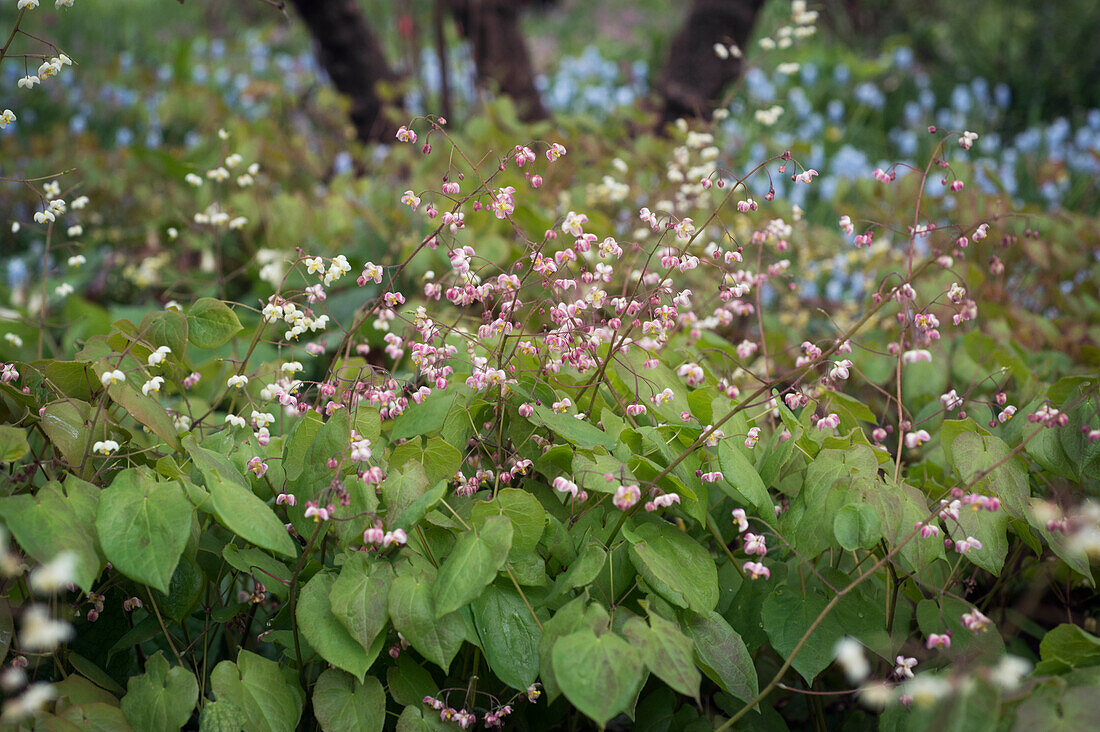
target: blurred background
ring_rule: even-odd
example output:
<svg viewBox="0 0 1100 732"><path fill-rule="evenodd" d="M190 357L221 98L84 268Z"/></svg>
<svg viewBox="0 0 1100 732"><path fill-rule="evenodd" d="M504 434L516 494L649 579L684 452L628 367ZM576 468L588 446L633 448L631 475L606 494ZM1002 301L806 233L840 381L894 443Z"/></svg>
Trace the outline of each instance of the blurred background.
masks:
<svg viewBox="0 0 1100 732"><path fill-rule="evenodd" d="M202 173L231 151L263 166L262 183L227 200L249 223L215 250L225 272L251 271L294 247L375 257L402 236L408 220L392 203L423 164L393 146L393 129L421 113L445 114L451 131L476 150L504 150L526 139L557 139L604 157L658 161L671 150L661 145L677 116L698 117L715 133L722 166L734 168L789 148L802 165L822 172L814 186L774 186L812 222L833 226L876 169L901 161L922 166L938 141L927 129L980 132L967 169L967 182L1014 210L1093 216L1100 207L1100 43L1100 4L1087 0L928 0L917 4L879 0L701 0L678 2L655 0L386 0L183 0L76 1L74 8L56 13L51 3L34 12L29 33L52 42L75 64L30 92L15 85L32 68L17 57L6 59L0 71L5 106L18 107L19 122L0 132L0 176L19 179L58 176L69 197L90 196L81 237L56 251L80 248L98 268L82 276L88 299L119 309L165 283L158 270L181 263L162 298L196 290L180 273L212 266L210 237L190 236L192 212L209 202L182 181L188 172ZM7 183L0 201L0 221L24 223L21 231L0 230L0 269L8 300L41 268L42 232L26 225L43 202L36 186ZM608 181L599 165L570 170L574 204ZM0 5L0 29L12 27L16 3ZM216 135L221 127L233 135L229 144Z"/></svg>

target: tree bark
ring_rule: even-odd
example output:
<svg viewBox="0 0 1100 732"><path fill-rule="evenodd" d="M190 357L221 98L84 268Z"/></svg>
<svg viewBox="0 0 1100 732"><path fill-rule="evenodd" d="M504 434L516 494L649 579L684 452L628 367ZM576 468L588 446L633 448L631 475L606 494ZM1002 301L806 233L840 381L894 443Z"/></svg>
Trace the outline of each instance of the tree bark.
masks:
<svg viewBox="0 0 1100 732"><path fill-rule="evenodd" d="M693 0L686 22L672 42L668 61L657 81L657 90L662 99L661 127L681 117L709 117L723 89L741 75L742 63L738 58L721 59L714 53L714 43L732 43L743 49L749 40L755 21L766 0Z"/></svg>
<svg viewBox="0 0 1100 732"><path fill-rule="evenodd" d="M319 61L332 80L337 90L351 99L351 118L358 139L363 142L391 139L394 128L382 112L392 102L380 95L379 84L394 84L398 78L385 59L380 43L371 31L356 0L291 0L310 32L317 46Z"/></svg>
<svg viewBox="0 0 1100 732"><path fill-rule="evenodd" d="M450 0L449 4L462 34L469 40L473 50L479 86L496 86L499 92L512 98L516 105L520 118L526 121L546 119L548 115L535 85L535 76L530 57L518 20L519 11L526 3L521 0Z"/></svg>

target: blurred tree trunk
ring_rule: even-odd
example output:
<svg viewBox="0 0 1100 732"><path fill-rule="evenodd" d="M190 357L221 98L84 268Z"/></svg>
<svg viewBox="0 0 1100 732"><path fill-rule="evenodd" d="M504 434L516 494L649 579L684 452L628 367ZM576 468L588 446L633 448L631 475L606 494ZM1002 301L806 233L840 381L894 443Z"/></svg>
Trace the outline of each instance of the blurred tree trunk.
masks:
<svg viewBox="0 0 1100 732"><path fill-rule="evenodd" d="M385 59L380 43L370 29L356 0L291 0L310 32L317 46L319 62L331 78L337 90L351 99L351 118L358 139L363 142L384 140L392 137L392 126L382 112L389 103L380 93L380 85L395 84L397 77Z"/></svg>
<svg viewBox="0 0 1100 732"><path fill-rule="evenodd" d="M516 105L520 118L527 121L546 119L548 115L535 85L535 76L527 46L519 24L519 11L528 3L523 0L448 0L460 30L472 45L479 85L494 84L500 92L512 98Z"/></svg>
<svg viewBox="0 0 1100 732"><path fill-rule="evenodd" d="M734 44L744 50L751 35L756 19L766 0L693 0L686 22L672 41L669 60L657 80L657 90L662 99L660 127L681 117L709 117L723 89L740 76L743 62L738 58L720 59L714 52L715 43Z"/></svg>

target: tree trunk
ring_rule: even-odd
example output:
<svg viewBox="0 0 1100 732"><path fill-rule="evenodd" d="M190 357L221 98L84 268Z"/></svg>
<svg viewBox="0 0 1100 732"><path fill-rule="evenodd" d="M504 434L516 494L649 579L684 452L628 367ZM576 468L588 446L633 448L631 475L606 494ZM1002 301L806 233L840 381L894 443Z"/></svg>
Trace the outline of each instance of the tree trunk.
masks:
<svg viewBox="0 0 1100 732"><path fill-rule="evenodd" d="M535 76L525 41L518 22L519 9L527 3L518 0L449 0L451 9L462 33L470 42L473 50L479 85L493 84L499 92L512 98L516 105L520 118L526 121L540 120L549 117L534 83Z"/></svg>
<svg viewBox="0 0 1100 732"><path fill-rule="evenodd" d="M668 62L657 80L657 90L663 100L661 127L681 117L709 117L723 89L741 75L742 63L738 58L720 59L713 50L716 43L734 44L744 49L765 0L693 0L687 20L672 42Z"/></svg>
<svg viewBox="0 0 1100 732"><path fill-rule="evenodd" d="M307 27L318 47L318 59L332 80L337 90L351 99L351 118L358 139L363 142L391 139L395 127L384 117L383 110L392 101L383 98L379 90L380 83L393 84L397 78L385 59L381 46L369 27L356 0L291 0Z"/></svg>

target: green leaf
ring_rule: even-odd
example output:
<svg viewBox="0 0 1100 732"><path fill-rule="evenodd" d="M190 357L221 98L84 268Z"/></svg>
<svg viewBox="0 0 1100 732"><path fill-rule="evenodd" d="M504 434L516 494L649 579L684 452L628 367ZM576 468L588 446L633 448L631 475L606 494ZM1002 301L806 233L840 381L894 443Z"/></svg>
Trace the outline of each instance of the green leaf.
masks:
<svg viewBox="0 0 1100 732"><path fill-rule="evenodd" d="M396 732L453 732L454 727L442 721L437 713L431 713L431 709L426 711L430 712L425 716L421 708L422 704L418 701L417 706L405 706L397 721Z"/></svg>
<svg viewBox="0 0 1100 732"><path fill-rule="evenodd" d="M104 560L97 549L95 523L101 492L94 486L71 475L65 479L64 490L58 482L49 482L35 494L21 494L0 499L0 515L22 549L39 563L47 563L63 552L71 552L75 559L73 582L86 592L90 592L104 565Z"/></svg>
<svg viewBox="0 0 1100 732"><path fill-rule="evenodd" d="M1071 669L1092 666L1100 664L1100 638L1087 632L1073 624L1063 623L1046 633L1040 644L1040 656L1042 660L1035 670L1037 676L1055 673L1062 673Z"/></svg>
<svg viewBox="0 0 1100 732"><path fill-rule="evenodd" d="M645 678L645 666L640 652L621 638L611 633L598 636L590 629L586 628L558 639L554 644L552 653L555 676L565 696L575 707L602 727L613 717L628 710L641 688Z"/></svg>
<svg viewBox="0 0 1100 732"><path fill-rule="evenodd" d="M764 517L774 516L774 504L760 475L755 468L739 450L731 446L728 440L721 440L718 446L719 462L724 478L718 485L734 500L750 502Z"/></svg>
<svg viewBox="0 0 1100 732"><path fill-rule="evenodd" d="M188 342L188 320L183 314L175 310L161 310L148 313L141 322L140 330L153 347L168 346L177 358L182 358Z"/></svg>
<svg viewBox="0 0 1100 732"><path fill-rule="evenodd" d="M394 626L422 656L446 671L463 643L465 636L465 624L460 614L454 613L439 616L432 598L431 586L419 577L398 575L390 587L388 602L388 612Z"/></svg>
<svg viewBox="0 0 1100 732"><path fill-rule="evenodd" d="M154 597L161 614L176 621L180 622L194 611L198 604L206 584L206 579L197 563L185 555L180 558L170 581L168 592L163 594L158 590L153 591Z"/></svg>
<svg viewBox="0 0 1100 732"><path fill-rule="evenodd" d="M380 682L375 677L368 677L361 683L346 673L333 669L326 669L319 677L313 691L313 708L318 721L325 732L342 732L346 730L362 730L366 732L377 732L382 730L385 720L386 697Z"/></svg>
<svg viewBox="0 0 1100 732"><path fill-rule="evenodd" d="M123 712L119 707L101 702L93 702L66 707L62 712L60 709L56 718L72 724L75 728L84 732L123 732L127 730L136 729L129 725ZM52 730L57 729L48 722L40 728Z"/></svg>
<svg viewBox="0 0 1100 732"><path fill-rule="evenodd" d="M305 586L297 603L296 614L299 629L311 646L328 662L347 671L362 681L374 661L380 646L371 654L369 648L373 640L361 645L341 620L335 614L331 605L330 597L336 577L333 573L323 571L316 574Z"/></svg>
<svg viewBox="0 0 1100 732"><path fill-rule="evenodd" d="M254 494L240 471L224 456L201 447L197 444L193 435L189 435L182 440L184 446L206 479L206 487L211 495L212 510L220 523L242 538L262 548L290 557L297 557L297 551L283 524L268 505Z"/></svg>
<svg viewBox="0 0 1100 732"><path fill-rule="evenodd" d="M648 625L641 617L630 618L623 626L622 633L632 646L640 651L647 669L675 691L698 700L701 677L694 660L694 645L692 639L683 634L675 624L651 612Z"/></svg>
<svg viewBox="0 0 1100 732"><path fill-rule="evenodd" d="M864 504L849 504L838 511L834 517L833 532L840 546L847 551L853 551L858 548L870 549L881 537L882 518L871 506Z"/></svg>
<svg viewBox="0 0 1100 732"><path fill-rule="evenodd" d="M40 424L46 435L61 454L65 461L74 468L82 463L94 440L106 439L106 423L98 425L94 432L89 429L91 409L87 403L73 399L48 403L42 412Z"/></svg>
<svg viewBox="0 0 1100 732"><path fill-rule="evenodd" d="M424 496L429 484L426 474L420 463L410 461L390 471L380 487L380 491L387 508L386 523L391 526L396 526L398 519L404 516L406 511L416 505L418 500Z"/></svg>
<svg viewBox="0 0 1100 732"><path fill-rule="evenodd" d="M493 516L486 519L480 530L474 529L463 534L459 537L453 549L440 567L432 592L437 619L470 603L494 579L506 560L512 543L513 529L510 520L503 516Z"/></svg>
<svg viewBox="0 0 1100 732"><path fill-rule="evenodd" d="M704 614L684 613L684 628L694 641L695 655L701 670L726 692L743 701L747 702L755 698L759 690L756 670L748 650L741 636L717 613L712 611Z"/></svg>
<svg viewBox="0 0 1100 732"><path fill-rule="evenodd" d="M511 589L502 589L490 584L473 604L473 617L482 648L491 669L500 680L514 689L523 690L535 682L539 674L539 648L542 632L538 624L519 595Z"/></svg>
<svg viewBox="0 0 1100 732"><path fill-rule="evenodd" d="M1028 498L1030 494L1026 463L1018 456L1013 455L1007 445L997 437L970 432L963 432L954 438L951 449L952 463L964 481L968 481L978 473L984 473L972 490L998 496L1004 509L1013 517L1026 520Z"/></svg>
<svg viewBox="0 0 1100 732"><path fill-rule="evenodd" d="M304 694L292 669L282 668L276 663L243 649L238 655L237 662L223 661L216 666L211 674L211 686L218 702L229 701L241 709L247 722L244 728L252 732L294 732L301 716L304 703Z"/></svg>
<svg viewBox="0 0 1100 732"><path fill-rule="evenodd" d="M585 420L577 418L571 414L562 414L555 412L550 408L542 405L534 406L534 418L557 435L583 449L590 449L597 446L613 449L618 443L617 439Z"/></svg>
<svg viewBox="0 0 1100 732"><path fill-rule="evenodd" d="M785 585L779 585L765 600L761 612L762 622L774 649L788 659L802 636L829 601L814 588L802 595ZM835 644L843 634L833 624L823 623L810 637L791 664L809 683L822 670L832 662Z"/></svg>
<svg viewBox="0 0 1100 732"><path fill-rule="evenodd" d="M250 576L256 581L265 585L267 590L282 600L286 600L289 595L289 586L292 574L290 569L282 562L259 549L252 547L241 548L234 544L226 544L222 550L222 556L231 567Z"/></svg>
<svg viewBox="0 0 1100 732"><path fill-rule="evenodd" d="M200 348L212 349L224 344L243 328L236 314L220 300L205 297L197 300L187 314L188 337L191 343Z"/></svg>
<svg viewBox="0 0 1100 732"><path fill-rule="evenodd" d="M206 702L203 706L199 720L199 732L240 732L247 723L247 719L242 709L232 702L225 700L213 702Z"/></svg>
<svg viewBox="0 0 1100 732"><path fill-rule="evenodd" d="M474 504L471 516L471 522L476 529L480 529L488 518L495 515L504 515L510 520L513 528L513 535L510 556L515 557L533 552L542 536L546 522L546 513L539 501L527 491L513 488L506 488L499 491L496 498L488 501L480 501Z"/></svg>
<svg viewBox="0 0 1100 732"><path fill-rule="evenodd" d="M0 424L0 463L13 462L19 460L29 452L29 445L26 438L26 433L25 429Z"/></svg>
<svg viewBox="0 0 1100 732"><path fill-rule="evenodd" d="M333 585L329 596L332 612L364 649L369 649L375 638L384 630L388 617L388 596L394 575L390 564L384 561L369 562L366 552L355 552L343 566Z"/></svg>
<svg viewBox="0 0 1100 732"><path fill-rule="evenodd" d="M457 397L456 393L451 390L436 390L419 405L412 404L394 420L390 433L390 439L394 441L401 439L420 436L439 431L443 426L449 412Z"/></svg>
<svg viewBox="0 0 1100 732"><path fill-rule="evenodd" d="M639 540L630 546L630 558L635 568L649 586L666 600L674 605L703 613L713 610L717 604L719 595L716 565L705 548L686 533L669 524L662 522L641 524L633 531Z"/></svg>
<svg viewBox="0 0 1100 732"><path fill-rule="evenodd" d="M145 467L121 471L109 487L100 494L97 511L96 530L106 557L123 575L167 593L174 572L190 534L192 506L177 483L156 481L154 474Z"/></svg>
<svg viewBox="0 0 1100 732"><path fill-rule="evenodd" d="M135 732L159 732L169 730L178 730L190 719L199 695L198 683L193 673L182 667L170 667L162 652L158 652L147 660L144 674L128 679L127 693L121 700L121 709Z"/></svg>
<svg viewBox="0 0 1100 732"><path fill-rule="evenodd" d="M145 395L130 382L112 384L106 388L108 395L130 416L149 429L176 451L180 448L179 436L174 422L165 409L155 398ZM114 358L97 360L93 365L97 378L101 378L103 374L116 368L116 362Z"/></svg>

